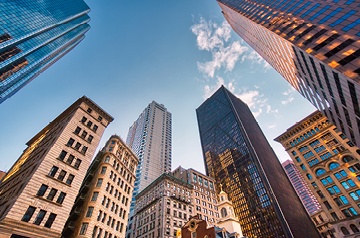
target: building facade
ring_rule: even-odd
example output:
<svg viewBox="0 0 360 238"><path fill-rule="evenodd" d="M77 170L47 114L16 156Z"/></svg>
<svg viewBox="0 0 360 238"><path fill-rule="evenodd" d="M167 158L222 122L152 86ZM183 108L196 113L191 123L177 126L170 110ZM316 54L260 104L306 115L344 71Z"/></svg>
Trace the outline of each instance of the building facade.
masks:
<svg viewBox="0 0 360 238"><path fill-rule="evenodd" d="M88 170L62 234L63 238L88 237L125 238L125 230L127 223L131 197L135 180L135 170L138 163L138 159L122 140L119 136L113 134L107 142L105 146L96 156Z"/></svg>
<svg viewBox="0 0 360 238"><path fill-rule="evenodd" d="M323 235L340 237L359 232L360 196L360 149L353 144L345 135L324 116L320 112L316 111L291 127L284 133L275 139L277 142L281 143L289 154L302 175L322 206L322 210L327 216L322 218L329 221L333 229Z"/></svg>
<svg viewBox="0 0 360 238"><path fill-rule="evenodd" d="M290 181L298 195L309 215L313 215L321 210L321 207L315 196L312 192L308 185L305 181L300 172L296 167L292 160L288 160L284 162L283 161L282 165Z"/></svg>
<svg viewBox="0 0 360 238"><path fill-rule="evenodd" d="M139 159L139 163L136 172L136 179L130 209L130 219L127 229L130 231L126 234L130 233L135 205L136 200L135 199L136 195L155 180L162 174L171 172L172 140L172 124L171 113L167 110L163 104L152 101L145 109L129 129L126 142L128 146L132 149Z"/></svg>
<svg viewBox="0 0 360 238"><path fill-rule="evenodd" d="M359 100L360 90L360 15L358 1L348 0L341 0L337 1L327 0L303 1L299 0L293 1L286 0L282 1L244 0L217 0L226 19L234 30L238 34L291 84L299 92L317 108L351 140L360 148L360 104Z"/></svg>
<svg viewBox="0 0 360 238"><path fill-rule="evenodd" d="M244 236L255 237L320 237L316 229L281 166L275 154L266 139L247 105L237 98L222 86L196 110L205 165L207 175L214 178L218 187L222 184L224 190L233 204L235 214L239 219Z"/></svg>
<svg viewBox="0 0 360 238"><path fill-rule="evenodd" d="M188 220L193 213L194 207L191 202L193 186L184 181L180 180L169 174L164 173L138 194L136 198L136 209L133 221L133 227L130 237L137 238L156 238L154 237L171 238L176 237L178 233Z"/></svg>
<svg viewBox="0 0 360 238"><path fill-rule="evenodd" d="M10 97L23 87L47 68L79 44L90 27L88 23L90 19L87 14L90 10L83 0L60 0L32 1L30 2L5 0L1 2L0 13L0 20L1 24L0 35L0 103Z"/></svg>
<svg viewBox="0 0 360 238"><path fill-rule="evenodd" d="M28 146L0 183L0 237L32 237L40 238L59 237L68 217L89 165L104 131L113 118L92 101L84 96L78 100L51 122L27 143Z"/></svg>
<svg viewBox="0 0 360 238"><path fill-rule="evenodd" d="M191 215L196 215L200 219L205 220L209 224L213 225L218 223L219 218L217 193L215 187L215 181L214 179L199 172L191 168L189 169L185 169L180 166L172 172L172 175L177 178L192 185L193 186L192 201L191 201L194 206L194 213Z"/></svg>

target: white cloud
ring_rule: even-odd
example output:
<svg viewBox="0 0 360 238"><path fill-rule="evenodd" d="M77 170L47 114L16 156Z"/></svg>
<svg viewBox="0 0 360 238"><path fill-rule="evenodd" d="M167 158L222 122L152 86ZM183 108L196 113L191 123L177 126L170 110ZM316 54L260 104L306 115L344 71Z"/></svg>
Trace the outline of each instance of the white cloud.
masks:
<svg viewBox="0 0 360 238"><path fill-rule="evenodd" d="M243 55L242 59L241 60L243 63L245 60L249 60L253 63L260 64L262 64L264 69L266 70L271 68L271 65L260 56L256 51L252 50L249 54Z"/></svg>
<svg viewBox="0 0 360 238"><path fill-rule="evenodd" d="M281 104L286 105L290 103L294 100L294 97L293 96L289 96L287 100L285 100L281 101Z"/></svg>
<svg viewBox="0 0 360 238"><path fill-rule="evenodd" d="M214 78L215 72L222 67L224 67L226 71L232 71L236 63L239 59L242 54L248 50L248 48L240 43L240 41L236 41L228 42L231 36L231 28L229 24L225 21L220 25L217 24L210 21L206 21L205 19L201 18L198 24L192 25L191 30L197 37L196 39L198 48L201 50L205 50L211 52L212 60L203 63L197 62L199 71L204 73L208 77Z"/></svg>

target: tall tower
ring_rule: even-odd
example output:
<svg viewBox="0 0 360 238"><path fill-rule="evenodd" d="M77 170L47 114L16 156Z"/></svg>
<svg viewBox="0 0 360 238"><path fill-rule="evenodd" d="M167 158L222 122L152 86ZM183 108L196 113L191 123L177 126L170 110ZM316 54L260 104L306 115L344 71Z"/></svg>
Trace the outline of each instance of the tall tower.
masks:
<svg viewBox="0 0 360 238"><path fill-rule="evenodd" d="M235 213L239 220L244 236L255 237L319 237L318 233L282 168L279 161L266 139L247 105L237 98L222 86L196 110L205 165L207 175L215 178L217 186L222 185L234 207Z"/></svg>
<svg viewBox="0 0 360 238"><path fill-rule="evenodd" d="M74 103L51 122L26 144L28 146L0 183L0 237L36 237L40 238L59 237L74 203L77 194L105 128L114 119L87 97L83 96Z"/></svg>
<svg viewBox="0 0 360 238"><path fill-rule="evenodd" d="M333 233L338 237L343 237L347 235L359 232L360 228L359 222L360 206L360 150L322 114L318 110L298 122L274 140L281 143L289 154L294 163L313 192L322 206L322 209L327 218L323 217L321 222L328 221L330 229L321 231L323 237L330 237Z"/></svg>
<svg viewBox="0 0 360 238"><path fill-rule="evenodd" d="M131 149L135 152L139 160L139 163L136 170L136 177L132 200L130 210L131 208L130 216L132 216L135 205L135 196L143 189L149 185L162 174L171 172L171 154L172 146L171 142L172 130L172 124L171 113L166 110L165 105L152 101L145 109L129 129L126 142ZM129 229L131 229L131 220L129 224Z"/></svg>
<svg viewBox="0 0 360 238"><path fill-rule="evenodd" d="M0 33L0 103L10 97L23 87L47 68L71 50L84 39L84 35L91 28L88 24L90 19L87 14L90 10L83 0L63 0L59 1L55 0L37 1L21 1L1 0L0 17L1 26Z"/></svg>
<svg viewBox="0 0 360 238"><path fill-rule="evenodd" d="M321 210L321 206L305 181L300 172L296 167L294 163L290 160L288 160L284 162L283 161L282 165L289 179L298 195L309 215L316 213Z"/></svg>
<svg viewBox="0 0 360 238"><path fill-rule="evenodd" d="M304 1L300 0L292 1L288 0L278 1L248 0L217 0L226 19L237 34L241 37L286 79L289 83L317 108L351 140L360 148L360 104L359 100L360 90L360 19L359 2L351 0L339 0L335 1L327 0Z"/></svg>
<svg viewBox="0 0 360 238"><path fill-rule="evenodd" d="M67 238L84 237L125 237L125 230L127 223L131 197L132 192L135 179L135 170L138 163L138 159L122 140L119 136L113 134L107 142L105 146L97 155L90 166L87 172L67 222L62 233L62 237Z"/></svg>

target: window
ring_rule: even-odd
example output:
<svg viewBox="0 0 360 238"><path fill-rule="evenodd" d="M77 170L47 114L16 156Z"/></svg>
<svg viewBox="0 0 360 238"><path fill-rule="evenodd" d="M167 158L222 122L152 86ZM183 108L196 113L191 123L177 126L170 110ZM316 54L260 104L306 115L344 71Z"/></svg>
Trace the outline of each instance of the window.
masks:
<svg viewBox="0 0 360 238"><path fill-rule="evenodd" d="M309 180L313 179L311 178L313 177L309 174L306 175Z"/></svg>
<svg viewBox="0 0 360 238"><path fill-rule="evenodd" d="M96 125L93 126L93 131L96 132L98 128L98 126Z"/></svg>
<svg viewBox="0 0 360 238"><path fill-rule="evenodd" d="M322 169L318 169L317 171L316 169L316 174L317 176L321 176L321 175L326 173L326 170Z"/></svg>
<svg viewBox="0 0 360 238"><path fill-rule="evenodd" d="M103 180L102 178L98 178L97 182L96 187L101 187Z"/></svg>
<svg viewBox="0 0 360 238"><path fill-rule="evenodd" d="M72 146L75 141L73 138L70 138L66 145L70 147Z"/></svg>
<svg viewBox="0 0 360 238"><path fill-rule="evenodd" d="M35 207L31 206L29 206L27 210L23 216L21 221L27 222L30 221L30 220L34 213L36 209Z"/></svg>
<svg viewBox="0 0 360 238"><path fill-rule="evenodd" d="M77 170L79 168L82 161L80 159L76 159L76 161L74 165L74 166Z"/></svg>
<svg viewBox="0 0 360 238"><path fill-rule="evenodd" d="M343 235L349 235L350 233L349 232L345 227L341 227L341 232L342 230Z"/></svg>
<svg viewBox="0 0 360 238"><path fill-rule="evenodd" d="M344 156L344 158L342 159L344 163L347 163L353 160L355 160L350 156Z"/></svg>
<svg viewBox="0 0 360 238"><path fill-rule="evenodd" d="M86 123L84 122L88 119L86 117L82 117L82 118L81 122L84 123Z"/></svg>
<svg viewBox="0 0 360 238"><path fill-rule="evenodd" d="M74 133L78 135L80 133L81 129L80 127L77 127L74 132Z"/></svg>
<svg viewBox="0 0 360 238"><path fill-rule="evenodd" d="M87 137L87 132L85 131L83 131L81 135L81 138L85 139L86 135Z"/></svg>
<svg viewBox="0 0 360 238"><path fill-rule="evenodd" d="M81 143L77 142L74 148L77 150L79 150L80 146L81 148Z"/></svg>
<svg viewBox="0 0 360 238"><path fill-rule="evenodd" d="M91 201L96 201L98 196L99 192L94 192L92 196Z"/></svg>
<svg viewBox="0 0 360 238"><path fill-rule="evenodd" d="M333 162L329 164L329 169L332 170L333 170L339 167L340 165L337 163Z"/></svg>
<svg viewBox="0 0 360 238"><path fill-rule="evenodd" d="M44 226L48 228L52 228L51 227L57 215L53 213L51 213L48 218Z"/></svg>
<svg viewBox="0 0 360 238"><path fill-rule="evenodd" d="M87 110L88 113L91 113L92 111L91 107L90 109L89 107Z"/></svg>
<svg viewBox="0 0 360 238"><path fill-rule="evenodd" d="M106 157L104 162L108 162L107 163L110 161L110 157L108 156Z"/></svg>
<svg viewBox="0 0 360 238"><path fill-rule="evenodd" d="M70 154L66 162L70 164L72 164L73 161L75 157L74 156Z"/></svg>
<svg viewBox="0 0 360 238"><path fill-rule="evenodd" d="M56 203L61 204L62 204L66 196L66 193L62 192L60 192L60 194L56 202Z"/></svg>
<svg viewBox="0 0 360 238"><path fill-rule="evenodd" d="M84 146L83 145L81 152L83 154L85 154L87 151L88 147Z"/></svg>
<svg viewBox="0 0 360 238"><path fill-rule="evenodd" d="M92 142L93 138L93 136L91 135L89 135L87 140L90 144Z"/></svg>
<svg viewBox="0 0 360 238"><path fill-rule="evenodd" d="M43 184L42 184L36 195L39 196L43 196L48 188L48 186Z"/></svg>
<svg viewBox="0 0 360 238"><path fill-rule="evenodd" d="M82 223L79 234L81 235L85 235L88 227L88 223Z"/></svg>
<svg viewBox="0 0 360 238"><path fill-rule="evenodd" d="M58 167L54 166L53 166L48 175L52 177L54 177L58 170Z"/></svg>
<svg viewBox="0 0 360 238"><path fill-rule="evenodd" d="M343 170L340 171L335 173L334 172L334 176L339 180L345 177L347 177L347 173Z"/></svg>
<svg viewBox="0 0 360 238"><path fill-rule="evenodd" d="M72 182L74 178L74 175L70 174L69 175L66 181L66 184L71 185Z"/></svg>
<svg viewBox="0 0 360 238"><path fill-rule="evenodd" d="M58 176L57 179L61 181L63 181L63 180L67 173L66 171L62 170Z"/></svg>
<svg viewBox="0 0 360 238"><path fill-rule="evenodd" d="M342 203L346 205L346 204L350 204L349 203L347 199L344 195L339 196L340 200L341 198Z"/></svg>
<svg viewBox="0 0 360 238"><path fill-rule="evenodd" d="M67 152L63 150L62 150L59 156L59 159L63 161L66 156Z"/></svg>
<svg viewBox="0 0 360 238"><path fill-rule="evenodd" d="M351 230L355 233L359 232L359 229L353 224L350 225Z"/></svg>
<svg viewBox="0 0 360 238"><path fill-rule="evenodd" d="M92 122L90 121L88 121L86 125L86 126L90 128L92 126Z"/></svg>
<svg viewBox="0 0 360 238"><path fill-rule="evenodd" d="M333 183L333 181L331 177L329 176L328 176L323 179L321 179L322 184L326 186L327 185L331 183Z"/></svg>
<svg viewBox="0 0 360 238"><path fill-rule="evenodd" d="M52 188L49 193L47 197L45 198L51 201L53 200L58 190L54 188Z"/></svg>
<svg viewBox="0 0 360 238"><path fill-rule="evenodd" d="M94 209L94 207L88 207L87 214L86 212L86 217L91 217Z"/></svg>
<svg viewBox="0 0 360 238"><path fill-rule="evenodd" d="M44 210L40 210L34 222L35 223L33 224L40 225L46 214L46 211Z"/></svg>

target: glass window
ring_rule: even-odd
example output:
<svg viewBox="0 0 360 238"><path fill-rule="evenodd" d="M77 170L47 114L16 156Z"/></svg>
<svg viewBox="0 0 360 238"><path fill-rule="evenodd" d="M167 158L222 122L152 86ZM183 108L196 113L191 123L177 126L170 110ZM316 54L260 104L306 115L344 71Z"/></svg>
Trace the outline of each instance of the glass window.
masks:
<svg viewBox="0 0 360 238"><path fill-rule="evenodd" d="M349 203L347 199L344 195L339 196L340 200L341 198L342 203L346 205L347 204Z"/></svg>
<svg viewBox="0 0 360 238"><path fill-rule="evenodd" d="M64 170L62 170L58 176L57 179L61 181L63 181L64 177L65 177L67 172Z"/></svg>
<svg viewBox="0 0 360 238"><path fill-rule="evenodd" d="M39 196L43 196L48 188L48 186L43 184L42 184L36 195Z"/></svg>
<svg viewBox="0 0 360 238"><path fill-rule="evenodd" d="M51 177L54 177L57 172L59 168L57 166L53 166L48 175Z"/></svg>
<svg viewBox="0 0 360 238"><path fill-rule="evenodd" d="M339 167L341 165L337 164L339 163L333 162L329 164L329 169L332 170L333 170Z"/></svg>
<svg viewBox="0 0 360 238"><path fill-rule="evenodd" d="M92 196L91 201L96 201L98 196L99 192L94 192Z"/></svg>
<svg viewBox="0 0 360 238"><path fill-rule="evenodd" d="M86 212L86 217L91 217L94 209L94 207L88 207L87 214Z"/></svg>
<svg viewBox="0 0 360 238"><path fill-rule="evenodd" d="M70 174L69 175L66 181L66 184L71 185L72 182L74 178L74 175Z"/></svg>
<svg viewBox="0 0 360 238"><path fill-rule="evenodd" d="M49 193L47 197L48 200L52 201L54 198L58 190L53 188L52 188Z"/></svg>
<svg viewBox="0 0 360 238"><path fill-rule="evenodd" d="M322 169L318 169L317 171L316 169L316 175L319 176L326 173L326 170Z"/></svg>
<svg viewBox="0 0 360 238"><path fill-rule="evenodd" d="M34 213L36 209L35 207L31 206L29 206L27 210L23 216L21 221L27 222L30 221L30 220Z"/></svg>
<svg viewBox="0 0 360 238"><path fill-rule="evenodd" d="M60 194L56 202L56 203L61 204L62 204L66 196L66 193L62 192L60 192Z"/></svg>
<svg viewBox="0 0 360 238"><path fill-rule="evenodd" d="M35 223L33 224L40 225L46 214L46 211L44 210L40 210L34 222Z"/></svg>
<svg viewBox="0 0 360 238"><path fill-rule="evenodd" d="M88 223L82 223L79 234L81 235L85 235L88 227Z"/></svg>
<svg viewBox="0 0 360 238"><path fill-rule="evenodd" d="M107 167L103 166L101 169L100 175L101 174L105 174L106 172Z"/></svg>
<svg viewBox="0 0 360 238"><path fill-rule="evenodd" d="M102 178L98 178L97 182L96 187L101 187L103 180Z"/></svg>
<svg viewBox="0 0 360 238"><path fill-rule="evenodd" d="M76 161L74 165L75 168L78 169L82 161L80 159L76 159Z"/></svg>
<svg viewBox="0 0 360 238"><path fill-rule="evenodd" d="M51 227L57 215L53 213L51 213L48 218L44 226L48 228L52 228Z"/></svg>

